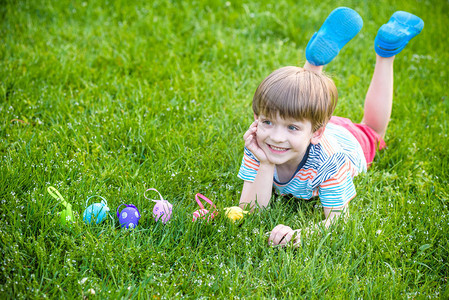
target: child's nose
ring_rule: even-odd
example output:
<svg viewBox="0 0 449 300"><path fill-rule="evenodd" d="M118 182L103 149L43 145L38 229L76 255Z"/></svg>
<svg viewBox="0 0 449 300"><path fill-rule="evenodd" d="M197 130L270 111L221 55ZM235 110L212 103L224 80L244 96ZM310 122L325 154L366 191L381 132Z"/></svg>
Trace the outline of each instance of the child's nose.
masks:
<svg viewBox="0 0 449 300"><path fill-rule="evenodd" d="M281 129L283 128L276 128L273 133L272 138L273 141L279 143L286 141L286 135L284 130Z"/></svg>

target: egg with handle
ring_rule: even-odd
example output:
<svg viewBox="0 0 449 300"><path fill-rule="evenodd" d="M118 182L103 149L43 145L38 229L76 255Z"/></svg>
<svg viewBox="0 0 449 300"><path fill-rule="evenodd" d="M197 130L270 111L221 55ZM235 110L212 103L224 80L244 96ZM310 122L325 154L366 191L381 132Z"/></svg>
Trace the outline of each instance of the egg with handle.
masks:
<svg viewBox="0 0 449 300"><path fill-rule="evenodd" d="M54 198L60 202L65 208L65 209L58 213L59 217L60 217L60 221L62 225L70 225L75 222L75 218L73 213L71 204L65 201L65 200L58 190L52 186L49 186L47 189L48 193Z"/></svg>
<svg viewBox="0 0 449 300"><path fill-rule="evenodd" d="M63 210L59 213L60 219L60 221L62 225L71 225L75 220L73 212L70 204L69 204L65 207L67 208Z"/></svg>
<svg viewBox="0 0 449 300"><path fill-rule="evenodd" d="M208 222L216 216L213 212L211 213L209 213L209 210L205 209L199 209L193 213L193 217L192 222L194 222L198 219L202 217L203 220L207 220L207 222Z"/></svg>
<svg viewBox="0 0 449 300"><path fill-rule="evenodd" d="M156 202L153 209L153 216L156 222L160 220L163 224L165 224L171 219L173 206L169 201L165 200L159 192L159 191L153 188L152 188L145 190L144 196L145 198L154 202ZM159 194L160 198L160 200L149 199L145 194L149 191L155 191Z"/></svg>
<svg viewBox="0 0 449 300"><path fill-rule="evenodd" d="M192 222L194 222L200 218L204 219L208 222L214 218L216 216L217 216L218 212L214 203L209 199L203 195L199 193L195 194L195 199L198 204L200 208L200 209L194 212ZM201 198L205 201L210 204L211 209L214 211L210 212L207 208L206 210L203 204L202 205Z"/></svg>
<svg viewBox="0 0 449 300"><path fill-rule="evenodd" d="M88 204L89 200L90 199L94 197L99 197L103 200L99 203L94 203L88 206L85 210L83 214L83 221L87 224L95 223L98 224L102 222L106 219L108 214L110 210L108 206L107 205L107 201L103 197L96 195L89 197L86 202L86 206Z"/></svg>
<svg viewBox="0 0 449 300"><path fill-rule="evenodd" d="M155 201L156 203L153 209L153 214L156 222L160 220L164 224L165 224L170 220L172 213L172 204L170 203L166 200L158 200L160 201Z"/></svg>
<svg viewBox="0 0 449 300"><path fill-rule="evenodd" d="M140 219L140 214L136 206L132 204L121 204L117 209L117 216L119 220L119 222L122 228L131 229L135 228L137 226ZM123 205L126 207L120 211L120 207Z"/></svg>

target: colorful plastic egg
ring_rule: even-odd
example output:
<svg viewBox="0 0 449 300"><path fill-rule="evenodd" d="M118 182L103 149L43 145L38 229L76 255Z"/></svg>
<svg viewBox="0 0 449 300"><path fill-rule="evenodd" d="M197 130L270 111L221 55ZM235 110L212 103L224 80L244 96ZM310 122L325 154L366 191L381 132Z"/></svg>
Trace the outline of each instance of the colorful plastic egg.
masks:
<svg viewBox="0 0 449 300"><path fill-rule="evenodd" d="M65 209L59 213L61 225L70 225L75 222L75 218L70 204L67 204Z"/></svg>
<svg viewBox="0 0 449 300"><path fill-rule="evenodd" d="M207 220L208 223L211 220L216 216L217 216L218 212L214 203L209 199L203 195L199 193L195 194L195 199L198 204L200 208L200 209L194 212L192 222L195 222L197 219L202 217L202 219ZM211 208L215 209L214 210L214 211L210 213L209 210L205 209L205 208L200 199L202 199L208 203L210 204Z"/></svg>
<svg viewBox="0 0 449 300"><path fill-rule="evenodd" d="M245 211L241 208L237 206L231 206L233 207L228 207L224 208L225 212L225 214L230 220L234 221L234 222L243 218L246 213L247 215L248 211Z"/></svg>
<svg viewBox="0 0 449 300"><path fill-rule="evenodd" d="M172 215L172 211L173 205L169 202L168 201L163 199L162 195L155 189L154 188L150 188L145 191L144 196L147 199L152 201L156 203L153 209L153 215L156 222L160 220L164 224L166 224L170 219ZM155 191L159 194L160 198L160 200L149 199L145 194L149 191Z"/></svg>
<svg viewBox="0 0 449 300"><path fill-rule="evenodd" d="M136 227L138 224L140 218L140 214L136 206L132 204L121 204L117 209L117 216L119 220L121 227L128 229L132 229ZM119 210L122 205L126 206L123 210L119 211Z"/></svg>
<svg viewBox="0 0 449 300"><path fill-rule="evenodd" d="M94 203L87 207L83 214L83 220L86 224L90 224L94 222L98 224L102 222L107 218L107 214L110 210L106 204L104 203Z"/></svg>
<svg viewBox="0 0 449 300"><path fill-rule="evenodd" d="M59 217L60 217L60 221L62 225L70 225L75 222L75 218L73 213L71 204L65 201L63 197L55 187L49 186L47 189L48 193L54 198L60 202L65 208L65 209L58 213Z"/></svg>
<svg viewBox="0 0 449 300"><path fill-rule="evenodd" d="M166 200L159 200L161 201L156 201L156 203L153 209L153 213L156 223L159 219L164 224L165 224L170 220L172 213L172 204L170 203Z"/></svg>
<svg viewBox="0 0 449 300"><path fill-rule="evenodd" d="M206 209L201 209L199 210L198 210L193 213L193 217L192 222L195 222L198 218L203 217L202 219L207 220L207 222L208 222L216 216L214 213L209 214L209 211Z"/></svg>

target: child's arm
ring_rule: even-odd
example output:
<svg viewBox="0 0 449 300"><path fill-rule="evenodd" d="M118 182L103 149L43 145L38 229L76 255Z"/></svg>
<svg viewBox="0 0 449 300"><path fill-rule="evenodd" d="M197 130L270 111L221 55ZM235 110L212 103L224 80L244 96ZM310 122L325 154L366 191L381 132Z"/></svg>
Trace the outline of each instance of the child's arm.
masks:
<svg viewBox="0 0 449 300"><path fill-rule="evenodd" d="M293 246L297 247L300 246L301 240L301 229L294 230L288 226L282 225L284 224L279 224L271 231L270 236L268 241L271 246L279 245L284 246L288 243L293 239ZM342 207L337 209L333 208L324 208L325 220L311 227L304 229L304 233L309 233L319 228L320 225L322 225L326 228L330 227L338 218L344 212L344 218L348 217L349 213L349 208L347 203L346 205Z"/></svg>
<svg viewBox="0 0 449 300"><path fill-rule="evenodd" d="M327 228L335 222L342 213L345 214L342 216L346 219L349 215L349 207L348 203L342 207L338 208L324 208L325 220L321 222L325 227L326 228Z"/></svg>
<svg viewBox="0 0 449 300"><path fill-rule="evenodd" d="M355 197L356 193L351 174L350 164L344 155L340 153L336 153L327 160L317 172L322 175L322 182L319 183L319 197L324 209L325 220L321 222L303 230L293 230L289 227L281 224L275 227L272 231L268 242L273 245L284 245L294 238L294 245L298 247L301 239L300 234L304 235L309 232L319 229L320 224L326 228L334 223L344 211L345 218L348 214L348 204L351 199Z"/></svg>
<svg viewBox="0 0 449 300"><path fill-rule="evenodd" d="M257 120L252 123L250 127L243 137L245 141L245 147L254 154L260 163L254 182L245 181L243 187L239 205L243 208L249 204L252 210L254 210L256 204L261 208L266 207L269 203L271 197L275 165L268 160L263 150L259 146L257 142L256 135L258 122Z"/></svg>
<svg viewBox="0 0 449 300"><path fill-rule="evenodd" d="M252 212L256 208L256 204L261 208L267 207L271 198L273 181L274 171L274 164L263 164L261 163L257 174L254 182L244 181L243 187L239 205L243 209L249 204Z"/></svg>

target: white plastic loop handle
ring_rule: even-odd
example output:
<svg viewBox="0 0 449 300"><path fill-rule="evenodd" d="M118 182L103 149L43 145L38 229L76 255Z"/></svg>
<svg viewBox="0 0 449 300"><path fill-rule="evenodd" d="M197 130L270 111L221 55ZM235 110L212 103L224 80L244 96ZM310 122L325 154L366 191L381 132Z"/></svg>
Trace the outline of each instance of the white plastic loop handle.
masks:
<svg viewBox="0 0 449 300"><path fill-rule="evenodd" d="M106 208L108 206L107 204L107 200L101 196L97 195L93 195L93 196L88 197L86 201L86 208L88 204L90 199L94 197L100 197L102 199L101 204L102 202L105 206L106 204Z"/></svg>
<svg viewBox="0 0 449 300"><path fill-rule="evenodd" d="M148 200L155 202L164 201L168 201L164 199L163 199L162 195L159 192L159 191L154 188L149 188L151 189L147 189L144 193L144 197ZM159 195L160 196L160 200L150 199L146 196L146 192L148 191L156 191Z"/></svg>

